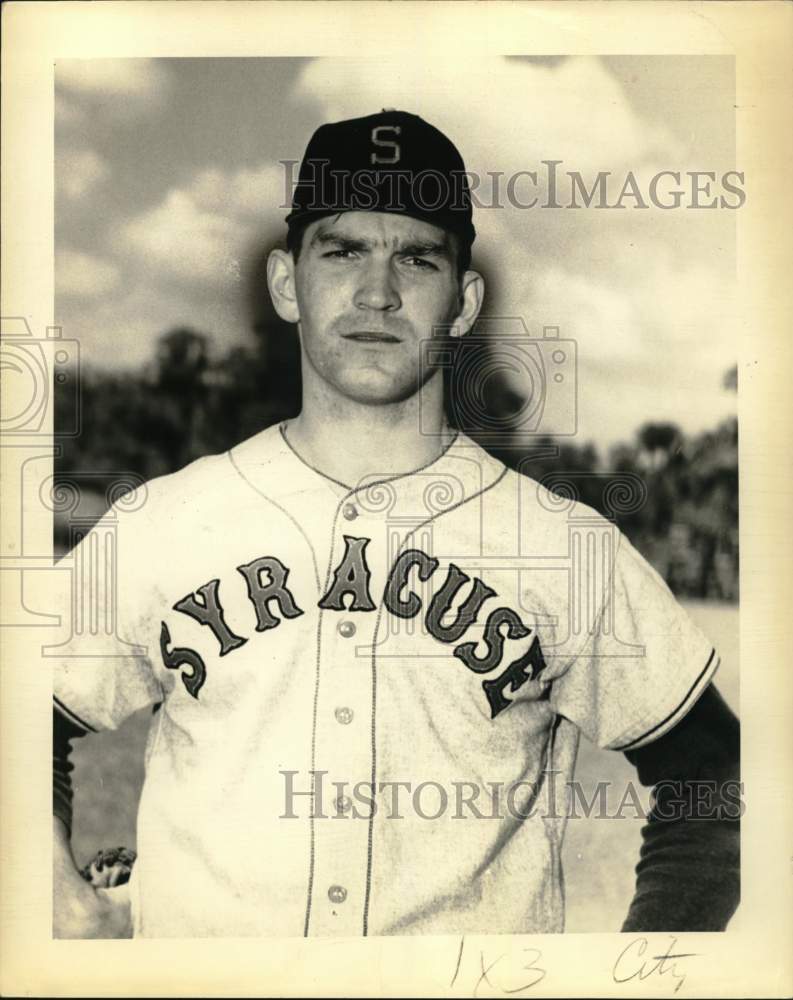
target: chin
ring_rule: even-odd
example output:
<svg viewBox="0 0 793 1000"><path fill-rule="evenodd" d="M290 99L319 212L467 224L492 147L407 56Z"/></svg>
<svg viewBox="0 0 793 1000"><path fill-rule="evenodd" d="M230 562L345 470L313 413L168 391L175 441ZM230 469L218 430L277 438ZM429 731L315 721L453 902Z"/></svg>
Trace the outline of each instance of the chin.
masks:
<svg viewBox="0 0 793 1000"><path fill-rule="evenodd" d="M391 376L387 376L383 373L370 372L372 373L357 373L357 377L352 377L342 380L338 386L339 391L348 399L361 404L376 406L382 406L400 403L413 396L417 392L419 387L417 379L407 380L396 380Z"/></svg>

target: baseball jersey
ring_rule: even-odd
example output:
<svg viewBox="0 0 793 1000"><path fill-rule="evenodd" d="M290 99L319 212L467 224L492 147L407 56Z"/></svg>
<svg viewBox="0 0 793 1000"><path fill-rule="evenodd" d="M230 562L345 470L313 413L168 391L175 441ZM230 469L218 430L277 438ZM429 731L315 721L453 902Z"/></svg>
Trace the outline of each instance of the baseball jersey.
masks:
<svg viewBox="0 0 793 1000"><path fill-rule="evenodd" d="M224 454L200 459L178 473L153 480L135 502L125 496L72 550L71 636L57 652L54 682L57 707L87 731L116 727L135 710L156 705L147 744L131 893L135 936L160 937L555 932L564 928L561 858L566 796L581 732L603 748L633 749L662 735L683 716L709 682L718 664L716 653L655 572L609 520L509 469L462 434L431 464L409 474L344 485L309 467L291 447L283 426L273 426Z"/></svg>

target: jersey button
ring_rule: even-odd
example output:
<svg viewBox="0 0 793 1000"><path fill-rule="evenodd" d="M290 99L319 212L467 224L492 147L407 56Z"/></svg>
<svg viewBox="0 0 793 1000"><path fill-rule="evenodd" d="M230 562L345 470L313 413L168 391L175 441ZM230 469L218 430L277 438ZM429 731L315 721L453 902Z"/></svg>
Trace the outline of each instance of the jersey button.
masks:
<svg viewBox="0 0 793 1000"><path fill-rule="evenodd" d="M338 627L338 631L342 637L349 638L355 635L356 631L356 626L352 621L346 620L339 623Z"/></svg>
<svg viewBox="0 0 793 1000"><path fill-rule="evenodd" d="M351 521L355 520L359 514L357 508L353 503L348 503L344 505L342 510L343 516L346 520Z"/></svg>
<svg viewBox="0 0 793 1000"><path fill-rule="evenodd" d="M338 723L345 725L349 724L352 721L354 714L353 710L346 706L336 707L334 714Z"/></svg>
<svg viewBox="0 0 793 1000"><path fill-rule="evenodd" d="M328 890L328 896L331 902L335 904L343 903L347 897L347 890L343 887L339 885L332 885Z"/></svg>
<svg viewBox="0 0 793 1000"><path fill-rule="evenodd" d="M352 807L352 800L347 795L340 795L335 801L335 803L337 814L343 815L349 812Z"/></svg>

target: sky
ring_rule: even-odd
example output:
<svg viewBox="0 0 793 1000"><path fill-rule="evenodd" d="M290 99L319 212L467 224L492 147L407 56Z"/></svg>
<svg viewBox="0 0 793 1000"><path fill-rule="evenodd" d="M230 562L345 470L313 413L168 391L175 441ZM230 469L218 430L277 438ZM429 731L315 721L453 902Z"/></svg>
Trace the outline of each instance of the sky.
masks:
<svg viewBox="0 0 793 1000"><path fill-rule="evenodd" d="M630 170L647 200L647 184L658 171L714 171L719 178L735 164L734 60L720 56L506 57L465 64L450 50L433 62L361 58L139 59L66 60L56 64L56 322L80 344L83 363L112 370L138 369L150 358L160 334L185 324L209 335L215 352L252 340L251 288L257 257L284 239L286 179L281 160L300 160L312 131L321 124L391 107L413 111L442 129L458 146L469 170L477 173L535 171L544 176L543 160L561 160L559 171L579 171L590 187L599 171L611 171L617 194ZM671 420L693 434L735 412L736 398L721 383L734 358L735 210L634 208L629 197L626 209L475 208L474 266L485 275L488 290L483 315L519 317L534 340L550 325L576 346L577 439L605 446L630 438L643 421ZM519 198L530 198L529 188L516 187Z"/></svg>

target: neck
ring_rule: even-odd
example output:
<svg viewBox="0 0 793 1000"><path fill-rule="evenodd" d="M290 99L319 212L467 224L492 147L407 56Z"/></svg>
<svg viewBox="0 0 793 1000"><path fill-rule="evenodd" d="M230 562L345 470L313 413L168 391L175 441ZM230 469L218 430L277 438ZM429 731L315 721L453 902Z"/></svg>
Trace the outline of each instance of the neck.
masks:
<svg viewBox="0 0 793 1000"><path fill-rule="evenodd" d="M430 464L447 448L456 433L446 425L442 402L442 381L439 373L409 399L398 403L381 405L364 404L341 398L330 400L306 394L301 414L286 424L286 435L290 444L303 460L322 473L351 487L365 478L394 476L411 472Z"/></svg>

